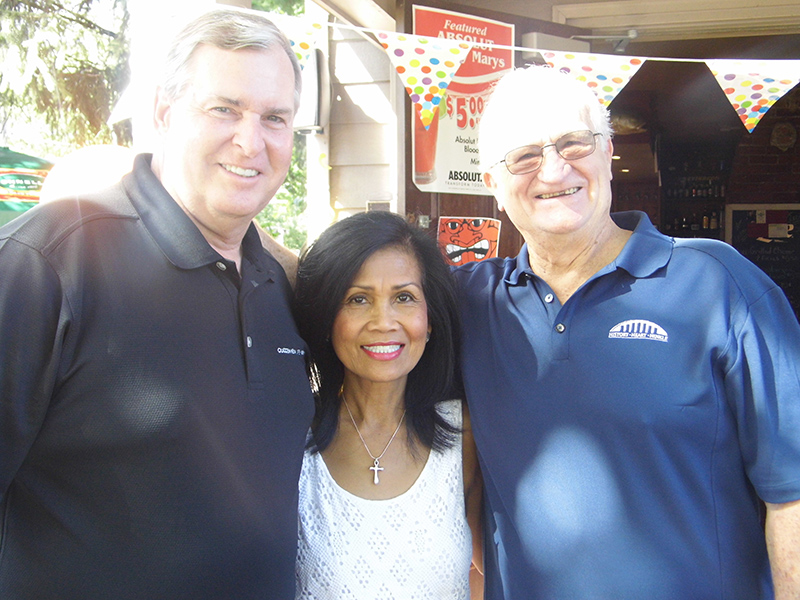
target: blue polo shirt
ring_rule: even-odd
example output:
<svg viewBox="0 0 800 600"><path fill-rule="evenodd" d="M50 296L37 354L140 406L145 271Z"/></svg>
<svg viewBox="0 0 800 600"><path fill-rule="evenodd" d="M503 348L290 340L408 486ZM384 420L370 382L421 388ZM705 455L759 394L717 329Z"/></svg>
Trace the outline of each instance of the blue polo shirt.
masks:
<svg viewBox="0 0 800 600"><path fill-rule="evenodd" d="M486 598L531 599L622 598L748 600L773 597L759 499L778 504L800 499L800 326L781 289L729 245L713 240L675 240L658 233L642 212L614 214L617 225L634 232L618 258L587 281L563 306L547 284L531 271L525 245L518 257L473 263L454 270L460 287L463 322L463 373L494 531L497 570L488 576L504 589Z"/></svg>

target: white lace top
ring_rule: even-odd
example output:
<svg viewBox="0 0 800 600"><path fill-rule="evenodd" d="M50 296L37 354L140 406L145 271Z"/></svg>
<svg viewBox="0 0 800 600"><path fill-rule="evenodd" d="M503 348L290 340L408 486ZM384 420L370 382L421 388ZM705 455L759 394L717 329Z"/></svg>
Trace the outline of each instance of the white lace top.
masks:
<svg viewBox="0 0 800 600"><path fill-rule="evenodd" d="M367 500L348 493L333 480L320 454L305 453L300 479L299 535L296 600L469 600L469 572L471 561L471 535L465 516L461 439L459 434L457 444L442 452L430 452L427 462L417 480L407 492L389 500ZM450 401L442 404L439 412L454 426L461 428L461 402Z"/></svg>

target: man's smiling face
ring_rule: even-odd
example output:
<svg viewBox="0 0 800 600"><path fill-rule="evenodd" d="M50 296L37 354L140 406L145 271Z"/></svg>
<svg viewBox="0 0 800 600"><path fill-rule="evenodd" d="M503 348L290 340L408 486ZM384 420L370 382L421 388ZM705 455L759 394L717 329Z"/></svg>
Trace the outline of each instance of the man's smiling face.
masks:
<svg viewBox="0 0 800 600"><path fill-rule="evenodd" d="M589 232L594 228L600 229L609 216L611 202L611 159L613 144L604 136L596 136L596 150L588 156L575 160L564 160L552 146L544 149L542 166L533 172L517 175L509 173L504 163L495 164L484 175L484 181L497 200L500 209L506 211L510 219L527 240L529 235L570 233L582 230ZM541 146L552 144L562 136L575 131L592 130L592 126L581 117L581 107L568 101L559 106L551 105L545 118L526 107L526 114L508 115L508 131L506 152L519 147L533 144Z"/></svg>
<svg viewBox="0 0 800 600"><path fill-rule="evenodd" d="M282 184L290 166L293 139L292 124L294 113L294 74L291 63L282 49L248 49L232 51L201 44L196 50L190 62L190 82L177 99L160 98L156 108L156 125L162 137L163 145L158 174L166 189L202 229L218 230L236 222L248 222L266 206Z"/></svg>

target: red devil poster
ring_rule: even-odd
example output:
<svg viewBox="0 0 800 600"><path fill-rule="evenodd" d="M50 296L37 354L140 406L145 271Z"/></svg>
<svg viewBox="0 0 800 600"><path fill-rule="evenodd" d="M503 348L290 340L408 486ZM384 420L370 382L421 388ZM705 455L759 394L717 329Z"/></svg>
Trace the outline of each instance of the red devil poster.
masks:
<svg viewBox="0 0 800 600"><path fill-rule="evenodd" d="M412 110L416 125L413 129L414 157L414 183L421 191L486 195L487 191L482 183L477 140L478 124L493 83L513 68L513 51L508 48L495 48L490 45L514 46L514 25L429 7L413 6L414 34L468 42L473 45L468 57L448 85L444 103L439 105L437 117L427 129L423 127L416 112Z"/></svg>
<svg viewBox="0 0 800 600"><path fill-rule="evenodd" d="M440 217L438 231L439 244L447 262L452 265L459 265L468 262L479 261L498 256L498 245L501 222L497 219L478 217Z"/></svg>

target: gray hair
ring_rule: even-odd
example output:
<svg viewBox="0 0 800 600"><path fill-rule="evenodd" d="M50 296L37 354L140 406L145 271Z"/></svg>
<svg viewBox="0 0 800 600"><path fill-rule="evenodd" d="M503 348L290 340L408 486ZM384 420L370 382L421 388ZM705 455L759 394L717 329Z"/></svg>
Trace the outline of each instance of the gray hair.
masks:
<svg viewBox="0 0 800 600"><path fill-rule="evenodd" d="M548 107L556 105L574 105L581 118L594 132L603 134L609 140L613 134L609 112L589 86L574 77L550 67L535 65L511 71L497 82L480 121L479 142L481 169L487 172L490 167L500 161L511 148L506 147L509 128L514 126L514 119L535 119L548 120Z"/></svg>
<svg viewBox="0 0 800 600"><path fill-rule="evenodd" d="M295 111L299 107L301 88L301 70L297 57L285 35L267 18L251 13L229 9L209 11L195 19L183 28L173 41L168 52L162 78L162 88L168 98L175 99L183 93L190 80L189 63L198 46L207 45L225 50L259 49L264 50L279 47L285 52L293 68L295 85L294 100Z"/></svg>

